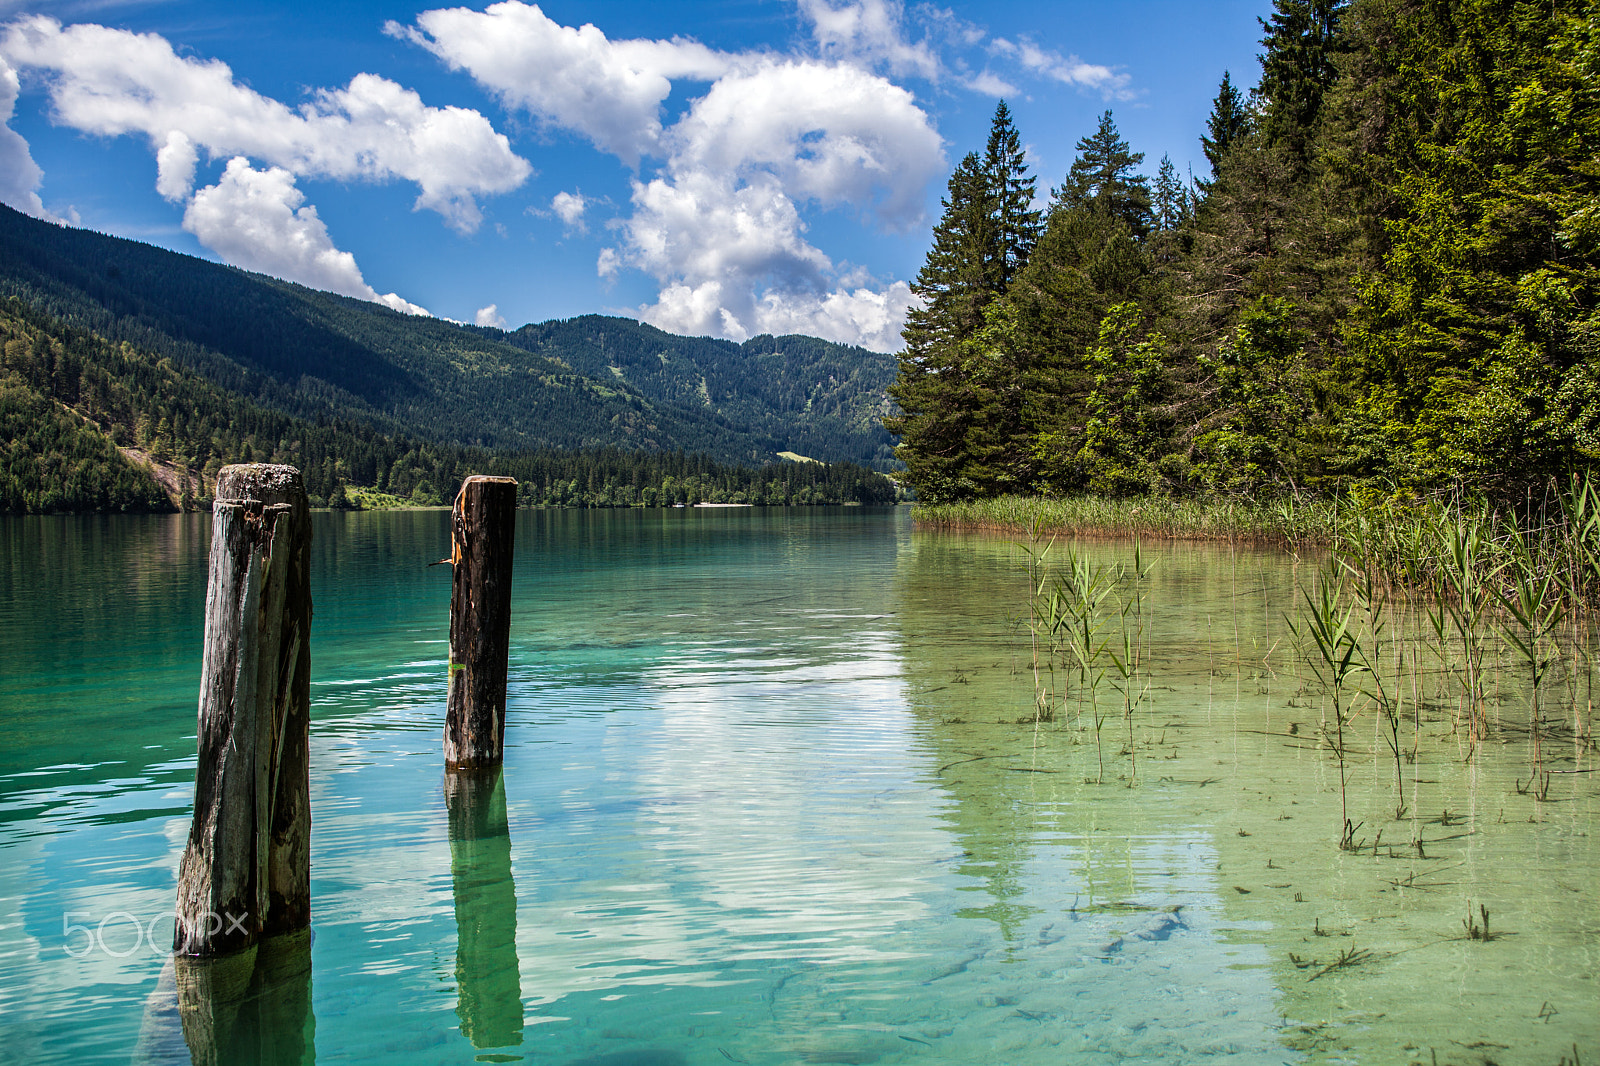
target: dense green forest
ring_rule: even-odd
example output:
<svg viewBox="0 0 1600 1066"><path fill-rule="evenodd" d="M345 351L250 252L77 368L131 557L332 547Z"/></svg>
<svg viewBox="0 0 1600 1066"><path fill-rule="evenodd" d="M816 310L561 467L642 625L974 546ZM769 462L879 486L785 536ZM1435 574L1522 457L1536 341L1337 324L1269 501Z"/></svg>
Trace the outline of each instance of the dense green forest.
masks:
<svg viewBox="0 0 1600 1066"><path fill-rule="evenodd" d="M724 463L763 464L786 450L829 462L848 460L888 469L893 464L889 436L881 424L894 362L889 356L805 337L757 337L741 345L709 338L680 338L634 321L594 316L524 328L514 333L401 314L376 304L317 291L136 242L45 223L0 206L0 298L12 296L68 326L149 352L274 412L318 423L337 422L438 444L511 450L620 448L627 450L705 453Z"/></svg>
<svg viewBox="0 0 1600 1066"><path fill-rule="evenodd" d="M890 408L885 391L895 375L893 357L810 337L759 335L741 344L704 337L678 337L627 319L592 315L526 326L503 337L509 343L564 362L579 373L600 381L615 379L638 391L651 403L670 408L707 409L770 440L785 442L785 450L816 457L853 458L885 470L893 466L893 441L881 421Z"/></svg>
<svg viewBox="0 0 1600 1066"><path fill-rule="evenodd" d="M1514 498L1549 476L1591 467L1600 448L1600 4L1575 0L1276 0L1262 30L1259 81L1243 93L1225 71L1201 140L1211 171L1190 180L1164 158L1151 178L1107 111L1078 144L1078 156L1040 212L1018 131L1001 103L986 146L957 165L916 291L925 303L908 321L888 428L900 435L907 482L928 502L1017 493L1206 496L1349 492L1372 499L1467 491Z"/></svg>
<svg viewBox="0 0 1600 1066"><path fill-rule="evenodd" d="M723 502L775 505L894 502L894 486L880 474L854 463L721 463L702 453L618 449L499 451L382 432L360 418L297 418L230 391L166 356L68 325L14 297L0 301L0 513L169 510L199 501L222 464L243 461L286 462L301 468L314 503L349 507L355 485L417 504L447 503L467 473L514 475L524 504L588 507L643 506Z"/></svg>

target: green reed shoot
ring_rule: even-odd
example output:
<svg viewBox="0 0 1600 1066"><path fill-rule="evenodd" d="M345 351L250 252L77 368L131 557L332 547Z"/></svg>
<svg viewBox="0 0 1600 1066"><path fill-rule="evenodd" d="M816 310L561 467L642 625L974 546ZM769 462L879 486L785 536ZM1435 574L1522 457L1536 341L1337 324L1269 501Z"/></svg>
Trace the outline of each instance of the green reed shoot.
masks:
<svg viewBox="0 0 1600 1066"><path fill-rule="evenodd" d="M1082 722L1084 692L1088 693L1096 740L1098 769L1097 783L1104 779L1102 732L1105 719L1098 701L1098 688L1106 673L1101 661L1105 653L1108 639L1103 632L1108 620L1104 617L1103 604L1116 588L1116 568L1092 563L1068 547L1051 591L1051 620L1060 645L1077 669L1078 719Z"/></svg>
<svg viewBox="0 0 1600 1066"><path fill-rule="evenodd" d="M1457 512L1437 519L1432 530L1439 553L1438 562L1442 588L1436 611L1429 615L1440 641L1440 654L1447 643L1457 643L1461 652L1461 680L1470 741L1474 751L1488 732L1484 668L1483 623L1494 601L1494 584L1504 563L1495 563L1486 514Z"/></svg>
<svg viewBox="0 0 1600 1066"><path fill-rule="evenodd" d="M1316 653L1307 660L1332 699L1334 710L1334 748L1338 762L1342 824L1339 845L1342 850L1357 850L1354 834L1357 827L1350 820L1348 806L1348 781L1344 735L1346 720L1345 690L1356 676L1368 670L1362 650L1351 624L1356 607L1343 606L1343 584L1339 567L1330 565L1314 578L1312 591L1301 590L1306 610L1298 623L1291 619L1288 624L1297 637L1308 637Z"/></svg>
<svg viewBox="0 0 1600 1066"><path fill-rule="evenodd" d="M1399 735L1400 719L1397 695L1402 689L1397 688L1393 693L1386 687L1379 665L1382 635L1387 623L1385 615L1389 600L1376 571L1369 557L1354 561L1341 558L1340 563L1348 579L1358 607L1362 610L1369 644L1359 644L1365 671L1372 681L1372 691L1367 694L1377 705L1381 713L1380 728L1392 754L1396 785L1396 819L1403 818L1405 811L1404 792Z"/></svg>
<svg viewBox="0 0 1600 1066"><path fill-rule="evenodd" d="M1534 557L1530 537L1518 526L1510 525L1506 534L1510 549L1510 586L1508 590L1494 588L1496 599L1514 624L1502 624L1501 629L1506 639L1527 663L1531 674L1530 723L1535 773L1543 769L1542 741L1541 686L1546 675L1558 657L1551 652L1551 635L1563 621L1566 607L1555 570L1539 565Z"/></svg>
<svg viewBox="0 0 1600 1066"><path fill-rule="evenodd" d="M1035 515L1030 530L1030 544L1018 544L1027 557L1025 568L1029 589L1029 625L1031 670L1035 700L1035 725L1054 719L1056 703L1055 678L1057 635L1060 631L1060 612L1059 595L1051 586L1051 572L1048 558L1056 540L1052 534L1046 541L1039 518ZM1043 547L1039 547L1041 540L1045 540Z"/></svg>

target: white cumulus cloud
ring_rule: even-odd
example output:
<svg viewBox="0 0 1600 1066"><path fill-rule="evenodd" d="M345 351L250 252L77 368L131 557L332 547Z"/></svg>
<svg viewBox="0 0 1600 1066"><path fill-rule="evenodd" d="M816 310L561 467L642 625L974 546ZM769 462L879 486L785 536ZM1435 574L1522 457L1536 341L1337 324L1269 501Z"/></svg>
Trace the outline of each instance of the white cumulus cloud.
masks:
<svg viewBox="0 0 1600 1066"><path fill-rule="evenodd" d="M762 57L718 80L669 132L673 150L668 168L679 172L740 173L766 172L778 177L787 195L831 205L846 204L869 208L887 225L900 229L921 220L923 192L928 182L944 169L941 139L910 93L877 75L849 66Z"/></svg>
<svg viewBox="0 0 1600 1066"><path fill-rule="evenodd" d="M183 218L183 227L229 263L315 288L380 303L407 314L429 315L426 310L392 293L380 295L366 283L352 253L336 248L314 206L304 205L305 195L296 187L294 175L282 168L254 169L243 156L230 159L218 184L199 189L193 196Z"/></svg>
<svg viewBox="0 0 1600 1066"><path fill-rule="evenodd" d="M163 37L86 24L64 27L52 18L37 15L12 22L0 39L0 55L19 68L39 70L46 76L55 122L86 132L109 136L143 133L158 152L158 191L171 198L193 176L190 155L203 148L211 157L247 156L304 177L375 181L406 180L419 186L416 208L437 211L454 229L473 231L482 220L476 197L507 192L523 184L532 169L478 111L425 106L418 94L375 74L359 74L344 88L318 90L297 110L237 83L226 63L179 56Z"/></svg>
<svg viewBox="0 0 1600 1066"><path fill-rule="evenodd" d="M506 325L506 319L498 313L497 304L491 303L485 307L478 309L475 313L474 321L477 326L498 328L503 329Z"/></svg>
<svg viewBox="0 0 1600 1066"><path fill-rule="evenodd" d="M166 141L157 152L158 177L156 186L158 193L171 202L184 202L193 189L198 158L198 153L192 141L181 131L175 130L169 133Z"/></svg>
<svg viewBox="0 0 1600 1066"><path fill-rule="evenodd" d="M523 109L559 127L579 132L600 148L635 166L643 155L652 154L662 131L660 108L672 89L672 79L713 80L728 69L733 59L691 40L612 40L590 23L577 28L563 26L547 17L538 6L507 0L477 12L464 8L424 11L411 28L390 21L384 31L408 39L434 53L452 68L464 70L508 106Z"/></svg>
<svg viewBox="0 0 1600 1066"><path fill-rule="evenodd" d="M53 222L61 221L45 208L37 192L43 180L43 171L32 158L28 142L9 127L20 88L18 73L0 55L0 201L22 212Z"/></svg>
<svg viewBox="0 0 1600 1066"><path fill-rule="evenodd" d="M569 193L561 190L552 198L551 208L567 227L580 229L584 228L583 217L589 202L580 192Z"/></svg>
<svg viewBox="0 0 1600 1066"><path fill-rule="evenodd" d="M902 230L921 222L926 184L944 170L943 143L911 93L862 65L933 74L938 64L926 47L905 43L902 9L895 0L866 0L841 6L822 0L805 3L823 59L715 51L691 40L612 40L593 25L562 27L533 5L507 0L477 12L460 8L423 12L411 28L391 23L385 31L420 44L512 106L588 139L632 168L659 160L658 172L632 181L632 215L615 223L620 240L598 254L596 273L607 280L626 267L643 271L658 282L658 298L638 313L666 329L741 338L785 322L785 332L801 331L893 348L900 321L883 327L881 316L903 316L904 302L892 285L880 291L841 285L830 257L805 239L801 207L848 211L888 229ZM709 85L673 123L664 121L664 103L680 82ZM581 226L589 200L564 191L553 198L549 208L571 228Z"/></svg>
<svg viewBox="0 0 1600 1066"><path fill-rule="evenodd" d="M926 41L912 42L906 37L903 5L895 0L852 0L837 6L830 0L799 0L800 14L812 23L813 36L823 56L833 60L859 62L870 67L882 66L897 74L914 74L932 80L939 75L941 65L937 55Z"/></svg>

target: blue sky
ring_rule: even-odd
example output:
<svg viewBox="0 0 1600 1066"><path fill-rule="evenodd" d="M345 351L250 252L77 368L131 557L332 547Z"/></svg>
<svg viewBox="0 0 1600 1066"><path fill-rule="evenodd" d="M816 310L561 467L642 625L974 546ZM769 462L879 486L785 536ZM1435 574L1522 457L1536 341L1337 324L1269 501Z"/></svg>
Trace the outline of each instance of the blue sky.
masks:
<svg viewBox="0 0 1600 1066"><path fill-rule="evenodd" d="M1260 2L898 4L892 0L747 0L689 3L556 0L461 7L341 0L312 4L167 0L0 1L0 200L26 211L414 311L506 327L600 311L643 319L675 332L733 337L796 331L893 351L951 167L966 151L981 150L997 98L1009 104L1043 191L1059 181L1106 108L1152 175L1162 155L1205 175L1198 139L1224 69L1245 88L1256 81Z"/></svg>

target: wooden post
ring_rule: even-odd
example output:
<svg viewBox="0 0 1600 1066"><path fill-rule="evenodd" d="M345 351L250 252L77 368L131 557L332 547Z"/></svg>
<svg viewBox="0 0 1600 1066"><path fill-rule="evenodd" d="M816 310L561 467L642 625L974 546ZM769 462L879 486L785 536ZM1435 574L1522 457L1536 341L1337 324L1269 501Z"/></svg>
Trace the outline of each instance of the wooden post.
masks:
<svg viewBox="0 0 1600 1066"><path fill-rule="evenodd" d="M512 569L517 482L513 478L475 475L465 479L452 511L452 551L453 575L450 622L448 702L443 744L447 768L478 769L498 766L503 758Z"/></svg>
<svg viewBox="0 0 1600 1066"><path fill-rule="evenodd" d="M179 873L174 950L187 956L218 956L254 945L262 936L305 928L310 921L308 752L311 600L309 584L311 525L301 474L291 466L244 463L223 468L217 479L206 605L204 656L199 699L195 814Z"/></svg>

